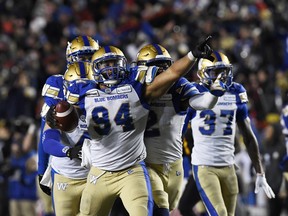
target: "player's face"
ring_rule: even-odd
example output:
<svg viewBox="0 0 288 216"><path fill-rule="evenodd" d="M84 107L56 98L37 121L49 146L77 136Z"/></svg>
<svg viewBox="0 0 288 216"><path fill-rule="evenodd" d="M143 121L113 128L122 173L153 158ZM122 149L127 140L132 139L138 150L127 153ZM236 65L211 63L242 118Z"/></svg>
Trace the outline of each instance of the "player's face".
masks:
<svg viewBox="0 0 288 216"><path fill-rule="evenodd" d="M209 69L209 68L205 71L210 75L208 76L212 79L211 80L215 81L215 79L219 76L217 75L221 74L221 80L224 81L226 80L228 74L230 69L228 68L217 68Z"/></svg>
<svg viewBox="0 0 288 216"><path fill-rule="evenodd" d="M97 66L100 70L101 69L108 67L112 67L117 66L117 61L115 60L108 60L100 62L99 62Z"/></svg>
<svg viewBox="0 0 288 216"><path fill-rule="evenodd" d="M117 61L115 60L105 60L107 61L103 61L99 63L98 64L97 66L100 70L106 68L108 69L104 71L106 72L101 74L103 75L102 76L106 79L112 78L109 76L111 76L113 71L113 67L117 66Z"/></svg>
<svg viewBox="0 0 288 216"><path fill-rule="evenodd" d="M156 61L149 64L148 62L147 66L157 66L158 68L158 74L162 73L163 72L168 69L168 67L172 66L171 65L171 61L167 61L163 60L164 61Z"/></svg>
<svg viewBox="0 0 288 216"><path fill-rule="evenodd" d="M91 62L92 54L90 55L79 55L78 57L78 61L83 61L88 62L86 61Z"/></svg>

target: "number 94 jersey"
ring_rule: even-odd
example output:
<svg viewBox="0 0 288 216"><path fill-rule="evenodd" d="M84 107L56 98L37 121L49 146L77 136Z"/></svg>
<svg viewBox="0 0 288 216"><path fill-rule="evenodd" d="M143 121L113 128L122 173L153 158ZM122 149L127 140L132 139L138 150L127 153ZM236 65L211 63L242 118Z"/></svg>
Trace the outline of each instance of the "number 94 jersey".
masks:
<svg viewBox="0 0 288 216"><path fill-rule="evenodd" d="M146 149L144 143L143 137L147 119L148 117L148 104L140 97L142 94L143 86L140 82L128 80L120 86L103 90L97 89L96 83L90 80L84 81L80 80L68 87L68 94L67 98L69 102L73 102L73 96L75 99L79 98L79 104L80 108L85 108L86 120L89 134L92 140L91 151L91 157L92 165L103 170L112 171L122 170L144 160L146 156Z"/></svg>
<svg viewBox="0 0 288 216"><path fill-rule="evenodd" d="M248 115L247 103L248 101L246 91L242 85L234 82L231 87L227 90L223 96L219 97L217 103L213 109L197 111L190 108L187 117L191 119L191 123L192 135L194 139L194 146L192 150L192 164L195 165L221 166L225 166L234 164L234 142L236 126L236 121L243 121ZM198 83L197 87L200 92L208 91L203 85L199 84Z"/></svg>

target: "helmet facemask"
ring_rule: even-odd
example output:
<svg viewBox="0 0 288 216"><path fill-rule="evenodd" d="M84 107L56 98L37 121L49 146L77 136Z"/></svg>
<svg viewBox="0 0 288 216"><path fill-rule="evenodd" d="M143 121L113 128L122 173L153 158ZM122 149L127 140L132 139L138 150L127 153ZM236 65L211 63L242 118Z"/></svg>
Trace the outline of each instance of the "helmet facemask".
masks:
<svg viewBox="0 0 288 216"><path fill-rule="evenodd" d="M139 65L152 66L156 66L159 68L157 72L158 74L163 72L166 70L172 65L173 61L168 51L162 46L158 44L149 44L141 48L137 55L137 60L136 60L138 67Z"/></svg>
<svg viewBox="0 0 288 216"><path fill-rule="evenodd" d="M68 56L67 60L68 62L68 64L70 64L74 62L91 62L92 55L93 55L96 50L90 49L86 49L88 50L80 50L76 52L75 52Z"/></svg>
<svg viewBox="0 0 288 216"><path fill-rule="evenodd" d="M126 63L126 59L124 57L115 55L113 56L107 56L99 59L93 62L94 77L96 82L105 84L107 87L111 87L115 85L117 85L122 82L121 81L127 77Z"/></svg>
<svg viewBox="0 0 288 216"><path fill-rule="evenodd" d="M158 67L157 74L159 74L167 70L172 64L172 60L170 59L152 59L151 61L147 61L145 65L148 66L154 66Z"/></svg>
<svg viewBox="0 0 288 216"><path fill-rule="evenodd" d="M199 74L198 77L202 80L200 81L208 85L212 84L221 73L221 76L220 81L221 81L229 87L232 83L232 65L219 65L217 66L209 66L204 69L203 75L199 77Z"/></svg>
<svg viewBox="0 0 288 216"><path fill-rule="evenodd" d="M202 83L209 86L214 82L219 75L220 75L220 81L224 83L227 87L231 86L233 79L232 66L229 61L227 57L223 54L219 52L215 51L214 51L210 57L208 59L204 58L200 59L198 65L198 70L197 75Z"/></svg>

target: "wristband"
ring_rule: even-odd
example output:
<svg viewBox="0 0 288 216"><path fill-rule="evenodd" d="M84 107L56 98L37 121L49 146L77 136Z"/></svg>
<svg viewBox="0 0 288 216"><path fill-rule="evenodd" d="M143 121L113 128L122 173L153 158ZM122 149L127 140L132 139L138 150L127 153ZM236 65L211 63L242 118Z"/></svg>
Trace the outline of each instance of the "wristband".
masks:
<svg viewBox="0 0 288 216"><path fill-rule="evenodd" d="M36 129L36 125L34 124L30 124L27 132L29 134L34 134L34 133Z"/></svg>
<svg viewBox="0 0 288 216"><path fill-rule="evenodd" d="M191 51L190 52L189 51L187 55L190 60L193 61L195 60L195 58Z"/></svg>
<svg viewBox="0 0 288 216"><path fill-rule="evenodd" d="M265 173L257 173L257 176L265 177Z"/></svg>

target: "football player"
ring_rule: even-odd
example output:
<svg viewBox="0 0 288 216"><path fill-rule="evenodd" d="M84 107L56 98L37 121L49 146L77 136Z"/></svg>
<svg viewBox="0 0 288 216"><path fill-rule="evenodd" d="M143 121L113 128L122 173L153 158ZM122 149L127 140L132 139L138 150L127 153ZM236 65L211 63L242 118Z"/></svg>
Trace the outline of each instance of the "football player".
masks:
<svg viewBox="0 0 288 216"><path fill-rule="evenodd" d="M187 108L190 104L195 110L211 109L216 104L218 97L214 95L215 86L218 92L221 87L217 81L210 85L210 92L200 93L194 83L190 83L186 78L182 77L175 82L165 95L153 101L150 105L149 115L147 124L144 135L144 141L147 152L147 156L145 160L149 173L151 182L154 201L155 203L153 215L169 215L169 211L171 211L177 206L182 190L183 173L182 146L182 131ZM162 46L158 44L148 44L138 52L136 61L137 65L153 66L157 66L158 70L156 76L168 69L174 63L168 51Z"/></svg>
<svg viewBox="0 0 288 216"><path fill-rule="evenodd" d="M80 107L85 108L86 114L86 120L91 141L91 152L92 166L88 175L87 183L82 195L80 207L80 215L99 215L103 216L108 215L111 208L117 196L121 198L125 207L130 215L144 216L152 215L153 201L151 187L149 177L144 161L146 153L143 136L149 111L149 103L164 94L173 83L188 71L195 61L195 59L207 56L211 53L210 47L204 42L187 55L172 64L164 73L157 76L149 86L144 83L146 74L156 74L158 67L134 67L128 70L126 58L123 53L119 48L112 46L104 46L94 53L92 57L92 61L95 78L96 83L88 80L84 83L75 81L73 84L69 85L67 97L68 102L70 94L75 103L75 97L79 98L78 103Z"/></svg>
<svg viewBox="0 0 288 216"><path fill-rule="evenodd" d="M227 56L220 52L215 51L207 58L203 58L199 60L197 76L201 79L197 87L200 92L205 92L210 83L218 77L227 86L227 90L223 94L218 100L217 104L212 109L199 111L191 108L191 124L192 134L194 141L194 146L192 150L192 168L193 174L199 193L209 215L234 215L238 191L238 184L234 164L234 143L236 124L243 135L245 144L257 176L255 184L255 193L257 193L261 187L269 198L275 198L274 193L266 181L265 174L262 165L257 140L251 128L247 105L248 101L246 91L242 85L233 81L232 67Z"/></svg>
<svg viewBox="0 0 288 216"><path fill-rule="evenodd" d="M55 75L48 78L43 88L42 93L45 102L42 108L41 114L42 118L40 141L38 151L39 159L38 166L39 183L42 180L44 173L48 166L49 162L49 157L51 154L50 163L52 170L52 184L53 206L56 215L76 215L79 211L80 197L86 181L87 174L89 170L82 167L79 159L82 143L85 138L89 138L87 132L85 132L85 122L81 121L81 115L78 127L72 133L61 133L62 139L58 138L60 131L55 129L50 129L48 125L44 127L46 120L46 114L54 110L49 108L54 106L61 100L65 100L65 94L67 86L72 80L85 78L92 79L91 67L89 63L94 52L99 49L98 43L89 36L80 36L69 42L66 51L67 65L67 69L64 75ZM51 195L50 188L40 183L41 188L46 194ZM52 128L57 125L52 125L53 121L50 120Z"/></svg>

